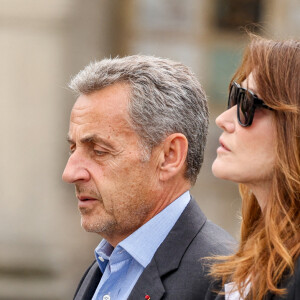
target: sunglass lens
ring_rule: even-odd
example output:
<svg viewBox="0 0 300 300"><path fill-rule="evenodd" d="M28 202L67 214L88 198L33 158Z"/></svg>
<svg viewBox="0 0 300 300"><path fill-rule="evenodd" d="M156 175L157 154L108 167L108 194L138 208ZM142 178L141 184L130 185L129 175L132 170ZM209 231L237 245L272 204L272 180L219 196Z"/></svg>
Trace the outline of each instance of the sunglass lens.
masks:
<svg viewBox="0 0 300 300"><path fill-rule="evenodd" d="M253 113L253 98L251 94L247 92L243 92L245 93L240 93L239 110L239 120L241 124L245 125L249 125L250 119L251 121L251 116Z"/></svg>
<svg viewBox="0 0 300 300"><path fill-rule="evenodd" d="M237 87L234 85L232 85L230 89L229 97L228 102L228 109L229 109L235 105L237 104Z"/></svg>

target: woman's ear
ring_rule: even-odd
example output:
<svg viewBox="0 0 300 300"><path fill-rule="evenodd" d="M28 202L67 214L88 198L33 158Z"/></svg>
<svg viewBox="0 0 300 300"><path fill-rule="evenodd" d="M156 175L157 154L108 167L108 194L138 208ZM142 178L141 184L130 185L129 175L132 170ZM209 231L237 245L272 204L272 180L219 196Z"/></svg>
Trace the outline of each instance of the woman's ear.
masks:
<svg viewBox="0 0 300 300"><path fill-rule="evenodd" d="M188 143L187 139L183 134L179 133L173 133L166 138L163 142L163 146L160 158L161 158L159 167L160 169L160 180L166 181L175 176L182 173L183 175L186 167L185 163L187 155L188 147Z"/></svg>

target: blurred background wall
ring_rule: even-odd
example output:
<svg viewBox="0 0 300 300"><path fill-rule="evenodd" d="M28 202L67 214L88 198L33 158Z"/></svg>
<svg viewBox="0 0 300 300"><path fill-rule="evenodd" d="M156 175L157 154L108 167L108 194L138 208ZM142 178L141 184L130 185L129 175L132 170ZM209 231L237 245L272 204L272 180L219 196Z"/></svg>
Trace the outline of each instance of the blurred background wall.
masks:
<svg viewBox="0 0 300 300"><path fill-rule="evenodd" d="M214 124L214 118L226 107L227 85L240 60L247 38L240 28L250 23L260 23L260 34L277 38L300 37L300 5L298 0L94 0L0 0L0 126L1 130L0 147L0 300L55 300L71 299L80 277L87 266L93 259L93 251L101 237L85 232L81 229L74 189L61 181L61 174L68 157L68 147L65 141L68 129L69 113L75 99L66 87L70 78L92 60L138 53L155 55L181 61L192 68L205 88L209 97L211 120L209 138L204 165L198 180L192 192L208 217L238 238L240 200L236 185L215 179L211 173L210 166L215 156L220 132Z"/></svg>

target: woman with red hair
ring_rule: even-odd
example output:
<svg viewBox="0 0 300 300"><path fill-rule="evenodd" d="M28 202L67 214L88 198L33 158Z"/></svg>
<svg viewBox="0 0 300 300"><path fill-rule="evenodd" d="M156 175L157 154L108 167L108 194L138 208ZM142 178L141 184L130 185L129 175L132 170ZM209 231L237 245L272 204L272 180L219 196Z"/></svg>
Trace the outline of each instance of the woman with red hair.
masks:
<svg viewBox="0 0 300 300"><path fill-rule="evenodd" d="M214 176L239 183L242 200L242 217L240 243L236 253L228 257L217 257L217 262L211 267L211 275L222 282L222 290L217 296L214 287L206 299L248 299L259 300L300 299L300 135L300 42L293 40L277 42L252 35L250 43L245 51L242 63L231 80L227 110L217 117L216 123L223 131L219 139L220 145L212 169Z"/></svg>

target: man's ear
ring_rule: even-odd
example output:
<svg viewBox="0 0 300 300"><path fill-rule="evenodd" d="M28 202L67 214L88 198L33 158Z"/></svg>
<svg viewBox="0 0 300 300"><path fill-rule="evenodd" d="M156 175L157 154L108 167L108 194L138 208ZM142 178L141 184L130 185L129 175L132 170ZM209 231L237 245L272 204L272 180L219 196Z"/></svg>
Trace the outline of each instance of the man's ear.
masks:
<svg viewBox="0 0 300 300"><path fill-rule="evenodd" d="M181 172L183 173L185 169L185 163L187 155L188 147L188 143L187 139L183 134L179 133L173 133L166 138L163 143L163 148L160 157L160 180L165 181L175 176Z"/></svg>

